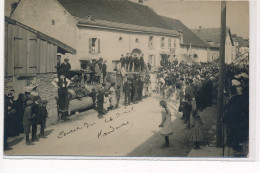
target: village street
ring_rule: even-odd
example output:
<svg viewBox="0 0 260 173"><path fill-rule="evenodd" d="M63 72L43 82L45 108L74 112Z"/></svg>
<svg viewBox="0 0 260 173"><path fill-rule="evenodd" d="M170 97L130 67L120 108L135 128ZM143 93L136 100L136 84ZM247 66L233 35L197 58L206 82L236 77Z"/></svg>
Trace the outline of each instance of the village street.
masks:
<svg viewBox="0 0 260 173"><path fill-rule="evenodd" d="M40 140L33 145L29 146L25 145L25 141L23 136L21 136L10 144L13 150L7 151L4 153L7 155L60 155L91 156L173 156L178 157L187 156L192 147L189 142L189 130L185 128L185 124L180 120L181 114L177 111L178 105L173 103L167 102L173 115L172 120L174 128L174 133L170 138L170 148L163 148L164 138L160 133L160 129L158 126L161 122L161 110L158 99L154 97L148 97L138 104L131 105L126 107L122 106L118 109L108 112L104 119L98 119L96 111L90 110L72 116L71 119L65 122L49 126L46 130L47 138L40 138ZM12 143L16 144L12 146Z"/></svg>

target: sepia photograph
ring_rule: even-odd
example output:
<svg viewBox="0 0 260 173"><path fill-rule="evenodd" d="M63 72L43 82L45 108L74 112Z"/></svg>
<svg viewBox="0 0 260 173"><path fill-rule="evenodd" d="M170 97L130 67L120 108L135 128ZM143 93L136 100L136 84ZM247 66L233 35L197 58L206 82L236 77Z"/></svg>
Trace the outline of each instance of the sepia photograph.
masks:
<svg viewBox="0 0 260 173"><path fill-rule="evenodd" d="M249 135L253 125L248 122L256 115L249 113L249 73L250 67L249 48L250 42L249 11L250 1L196 1L174 0L4 0L4 65L2 63L4 84L3 126L3 153L5 158L39 156L43 158L49 156L57 157L62 156L84 157L84 159L113 157L126 158L239 158L246 159L255 154L249 144L254 136Z"/></svg>

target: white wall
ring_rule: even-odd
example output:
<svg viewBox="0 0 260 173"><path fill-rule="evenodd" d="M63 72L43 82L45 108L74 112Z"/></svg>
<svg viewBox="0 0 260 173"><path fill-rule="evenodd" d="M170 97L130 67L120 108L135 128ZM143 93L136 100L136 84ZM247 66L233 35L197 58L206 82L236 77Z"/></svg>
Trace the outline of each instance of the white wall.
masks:
<svg viewBox="0 0 260 173"><path fill-rule="evenodd" d="M30 27L50 36L55 38L72 47L75 48L77 36L78 29L74 20L66 11L63 7L62 7L54 0L22 0L12 15L11 18L20 22ZM53 23L54 20L54 25Z"/></svg>
<svg viewBox="0 0 260 173"><path fill-rule="evenodd" d="M141 50L144 55L144 59L147 64L148 60L148 55L155 55L156 61L155 59L156 65L160 65L161 53L165 53L170 54L170 49L168 46L168 37L165 37L165 47L161 49L161 40L162 36L150 35L146 34L139 34L120 32L93 29L85 27L80 27L78 43L77 52L77 58L82 59L97 58L102 57L107 60L108 70L111 71L112 69L112 60L119 60L122 54L126 55L126 53L130 53L136 48ZM89 53L89 38L100 38L100 53L94 54ZM153 47L148 47L149 37L153 36ZM174 40L176 40L177 49L178 49L179 39L177 38L172 38L171 40L173 48L174 44ZM119 41L119 37L122 37L122 41ZM136 39L140 40L137 44Z"/></svg>
<svg viewBox="0 0 260 173"><path fill-rule="evenodd" d="M102 57L107 60L108 70L112 71L112 60L119 60L121 55L132 51L133 49L138 48L143 52L145 62L148 62L148 56L152 54L156 59L155 61L156 65L160 65L161 53L170 54L170 49L168 46L168 37L165 37L165 48L161 48L161 39L163 36L154 35L154 45L152 48L148 47L149 35L147 34L138 34L115 31L103 30L77 26L75 21L56 0L26 0L21 2L11 17L12 18L41 32L57 39L72 47L78 51L76 55L67 54L61 57L64 58L69 58L73 69L80 69L80 60L82 59L97 58ZM94 54L89 54L89 38L100 38L100 53ZM173 48L174 44L174 40L176 40L176 54L178 54L180 49L179 42L180 44L179 38L171 38ZM136 38L139 38L139 43L135 43ZM119 37L123 37L123 41L119 41Z"/></svg>
<svg viewBox="0 0 260 173"><path fill-rule="evenodd" d="M181 52L179 53L184 54L188 54L186 55L193 54L191 55L197 54L198 56L198 58L196 59L191 59L194 60L196 62L207 62L207 48L195 47L194 48L191 44L191 51L190 49L188 50L187 51L187 47L189 48L189 46L185 46L181 46L181 50L180 48Z"/></svg>

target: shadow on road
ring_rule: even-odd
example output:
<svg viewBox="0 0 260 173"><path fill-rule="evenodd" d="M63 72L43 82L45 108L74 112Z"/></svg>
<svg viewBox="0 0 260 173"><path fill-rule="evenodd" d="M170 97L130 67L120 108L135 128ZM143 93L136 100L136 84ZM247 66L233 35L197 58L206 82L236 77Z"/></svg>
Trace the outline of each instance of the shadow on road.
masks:
<svg viewBox="0 0 260 173"><path fill-rule="evenodd" d="M151 132L155 134L147 140L128 154L127 156L144 157L186 157L190 151L192 147L192 145L189 140L190 138L190 130L185 128L186 124L185 125L181 119L180 118L180 114L176 115L176 119L172 121L173 125L173 135L170 136L170 147L168 148L162 147L165 141L164 136L163 137L159 131L153 131Z"/></svg>

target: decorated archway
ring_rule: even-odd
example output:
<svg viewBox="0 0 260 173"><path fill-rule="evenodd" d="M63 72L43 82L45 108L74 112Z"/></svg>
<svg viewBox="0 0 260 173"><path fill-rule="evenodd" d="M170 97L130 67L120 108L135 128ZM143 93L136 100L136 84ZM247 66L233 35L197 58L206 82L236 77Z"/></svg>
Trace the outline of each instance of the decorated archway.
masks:
<svg viewBox="0 0 260 173"><path fill-rule="evenodd" d="M140 49L136 48L134 49L133 49L131 53L134 55L134 54L139 55L143 54L142 53L142 51Z"/></svg>

